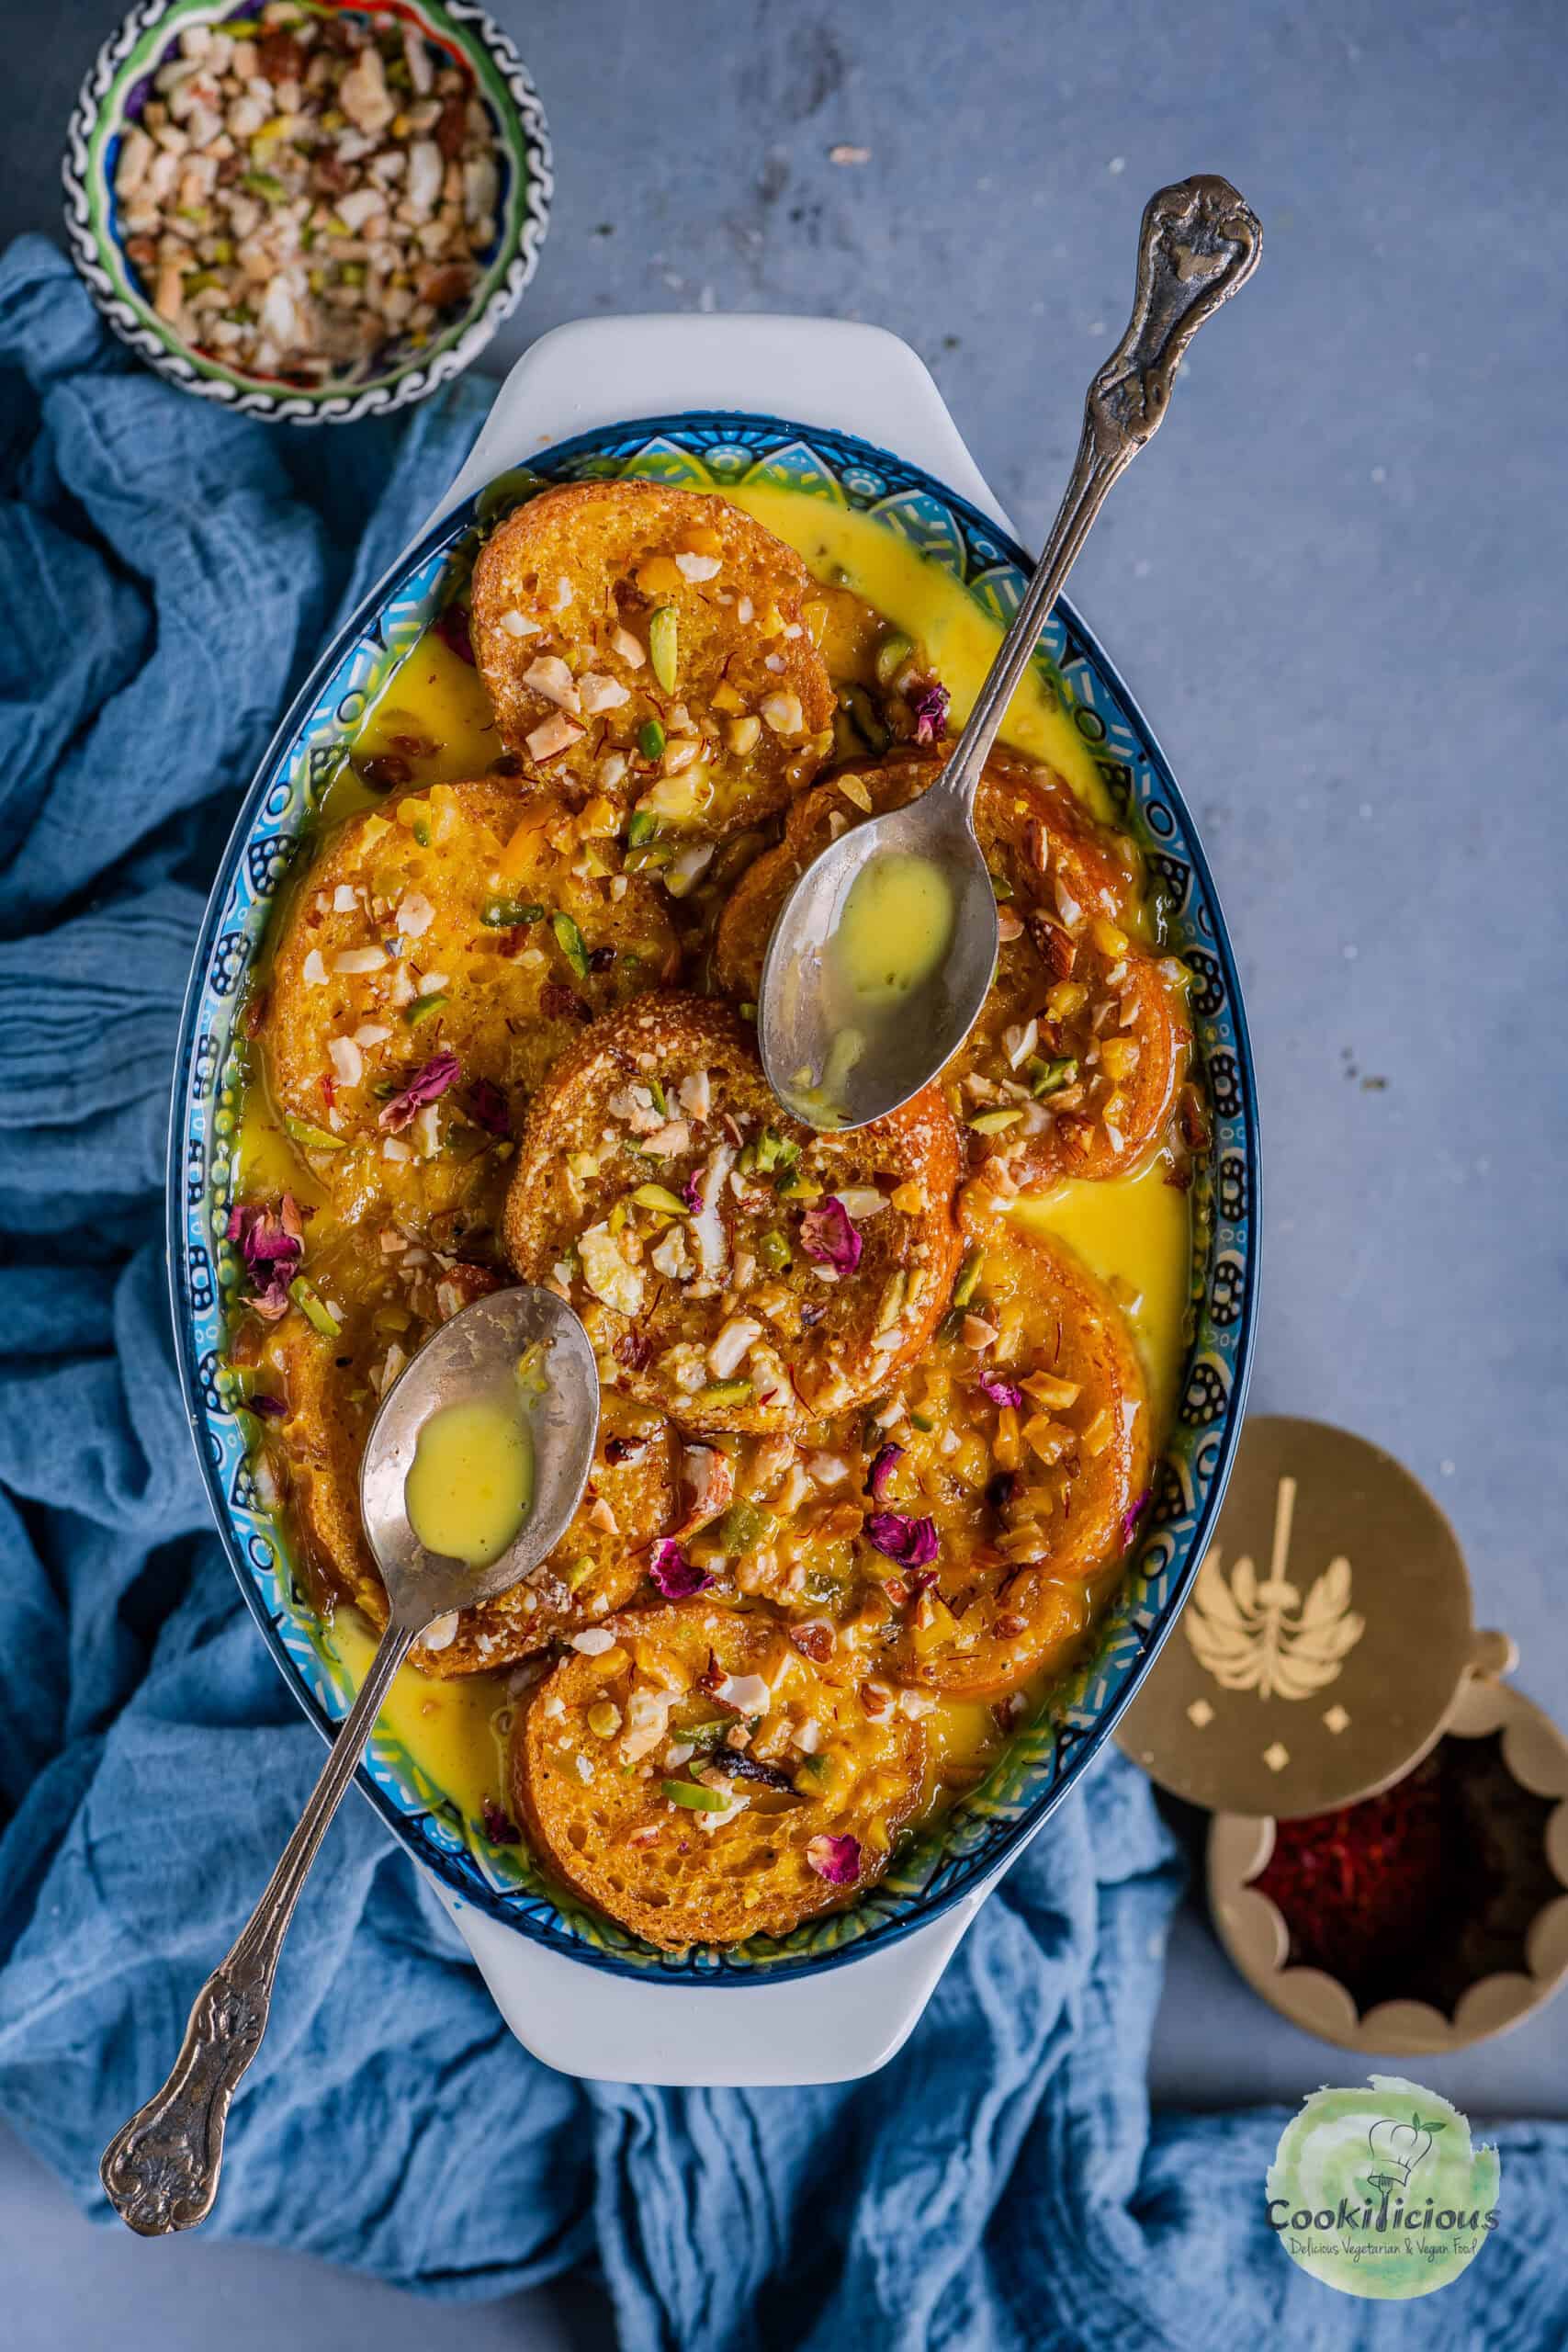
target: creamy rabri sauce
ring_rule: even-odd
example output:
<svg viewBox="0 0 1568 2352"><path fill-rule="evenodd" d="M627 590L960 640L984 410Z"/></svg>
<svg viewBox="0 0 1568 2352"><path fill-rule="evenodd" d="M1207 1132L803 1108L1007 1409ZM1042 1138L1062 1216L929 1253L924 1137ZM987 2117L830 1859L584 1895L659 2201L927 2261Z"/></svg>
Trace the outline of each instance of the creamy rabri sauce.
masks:
<svg viewBox="0 0 1568 2352"><path fill-rule="evenodd" d="M951 694L951 726L962 728L1003 631L946 570L868 514L777 486L739 486L723 493L795 548L819 579L844 583L894 627L922 641ZM1190 1251L1189 1196L1165 1181L1167 1163L1160 1157L1135 1177L1103 1182L1066 1182L1019 1207L1021 1221L1063 1238L1118 1297L1134 1336L1147 1381L1156 1452L1173 1416L1185 1346ZM435 1682L405 1667L382 1706L382 1721L431 1783L477 1820L487 1798L505 1800L505 1743L515 1702L507 1670ZM357 752L367 757L410 730L432 738L439 752L416 764L413 788L482 775L502 749L477 673L428 634L386 685L360 728ZM923 878L904 874L873 883L846 954L861 992L906 1000L942 929L941 899ZM1001 729L1002 742L1058 770L1097 818L1113 816L1089 748L1045 684L1032 672L1019 687ZM253 1087L243 1115L241 1181L259 1192L289 1188L330 1224L331 1213L259 1086ZM947 1701L926 1718L932 1783L996 1742L996 1722L983 1702ZM318 1637L357 1688L377 1645L373 1630L347 1606ZM327 792L321 821L332 825L375 798L346 768ZM474 1527L443 1521L444 1532L473 1540Z"/></svg>

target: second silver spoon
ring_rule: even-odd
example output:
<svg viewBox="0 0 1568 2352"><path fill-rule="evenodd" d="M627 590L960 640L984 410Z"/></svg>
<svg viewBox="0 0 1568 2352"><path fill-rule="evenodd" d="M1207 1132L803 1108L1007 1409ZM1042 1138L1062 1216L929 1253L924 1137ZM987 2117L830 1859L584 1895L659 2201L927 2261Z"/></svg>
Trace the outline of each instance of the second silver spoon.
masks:
<svg viewBox="0 0 1568 2352"><path fill-rule="evenodd" d="M1004 715L1035 650L1043 626L1111 487L1163 421L1178 361L1197 329L1252 273L1261 251L1261 226L1236 191L1223 177L1199 175L1157 192L1143 214L1134 306L1125 335L1090 384L1076 465L1043 553L954 749L928 789L909 804L848 831L823 851L796 883L774 923L762 967L758 999L760 1051L770 1085L789 1110L817 1127L857 1127L895 1109L932 1080L964 1042L980 1012L995 971L998 941L995 892L973 825L976 793ZM873 1036L848 1032L831 972L829 946L853 885L871 861L892 853L931 862L952 895L952 930L939 967L897 1019L878 1023Z"/></svg>
<svg viewBox="0 0 1568 2352"><path fill-rule="evenodd" d="M263 2040L282 1943L316 1852L355 1773L394 1676L415 1641L443 1617L478 1604L518 1581L559 1542L581 1499L593 1455L600 1410L596 1363L586 1334L571 1308L540 1287L518 1286L490 1295L465 1307L427 1341L387 1396L371 1428L361 1468L361 1501L366 1531L389 1595L389 1621L351 1711L338 1731L303 1815L243 1931L197 1996L173 2071L164 2085L117 2133L105 2152L99 2172L110 2201L131 2230L150 2237L196 2226L208 2215L217 2192L230 2101ZM486 1567L428 1552L410 1524L404 1492L421 1430L440 1407L490 1395L535 1343L543 1345L545 1394L529 1417L536 1468L534 1496L513 1544Z"/></svg>

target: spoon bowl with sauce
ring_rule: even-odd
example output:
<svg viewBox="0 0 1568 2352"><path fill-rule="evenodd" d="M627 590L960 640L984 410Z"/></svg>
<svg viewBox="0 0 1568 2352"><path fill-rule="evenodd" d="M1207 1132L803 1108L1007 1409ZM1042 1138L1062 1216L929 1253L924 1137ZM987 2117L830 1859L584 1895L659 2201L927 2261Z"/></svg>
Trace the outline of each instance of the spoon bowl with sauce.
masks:
<svg viewBox="0 0 1568 2352"><path fill-rule="evenodd" d="M1197 328L1250 277L1262 249L1259 222L1231 185L1218 176L1199 175L1156 193L1143 214L1134 312L1122 339L1089 386L1077 458L1046 546L953 752L919 800L847 831L807 868L779 912L764 959L758 997L759 1047L769 1083L790 1112L818 1128L856 1127L892 1112L933 1079L963 1044L980 1012L995 969L999 937L994 889L972 824L975 798L986 761L1048 616L1111 487L1163 422L1177 365Z"/></svg>
<svg viewBox="0 0 1568 2352"><path fill-rule="evenodd" d="M998 942L995 892L964 800L946 786L951 763L920 797L871 823L852 828L816 859L794 889L773 931L759 986L760 1035L764 1069L775 1093L794 1114L818 1128L853 1128L889 1112L920 1090L973 1027L994 978Z"/></svg>
<svg viewBox="0 0 1568 2352"><path fill-rule="evenodd" d="M364 1524L389 1599L389 1624L294 1834L244 1930L197 1997L176 2063L165 2085L109 2142L99 2172L110 2201L133 2231L151 2236L193 2226L207 2217L217 2192L229 2103L265 2032L277 1959L296 1904L324 1833L355 1774L389 1687L412 1647L454 1615L514 1585L560 1542L582 1496L592 1459L600 1413L597 1370L588 1338L571 1307L547 1290L521 1285L478 1299L435 1331L387 1396L372 1426L360 1473Z"/></svg>

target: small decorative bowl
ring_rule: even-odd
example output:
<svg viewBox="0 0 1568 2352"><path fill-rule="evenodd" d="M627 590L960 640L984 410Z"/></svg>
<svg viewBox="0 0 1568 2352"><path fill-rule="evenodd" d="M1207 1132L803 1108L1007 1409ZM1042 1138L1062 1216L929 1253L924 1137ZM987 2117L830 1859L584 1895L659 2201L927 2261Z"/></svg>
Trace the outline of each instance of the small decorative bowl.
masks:
<svg viewBox="0 0 1568 2352"><path fill-rule="evenodd" d="M1414 2055L1454 2052L1506 2030L1542 2006L1568 1979L1568 1739L1538 1707L1487 1672L1465 1676L1442 1729L1445 1739L1478 1744L1499 1737L1501 1768L1520 1791L1546 1806L1539 1858L1526 1880L1529 1924L1518 1942L1520 1966L1471 1975L1447 2011L1422 1997L1385 1997L1359 2009L1348 1985L1318 1967L1292 1963L1291 1930L1280 1909L1256 1883L1275 1849L1275 1819L1216 1814L1209 1834L1207 1870L1211 1913L1226 1952L1252 1987L1283 2017L1320 2039L1361 2053ZM1470 1923L1461 1916L1443 1917L1438 1932L1459 1934Z"/></svg>
<svg viewBox="0 0 1568 2352"><path fill-rule="evenodd" d="M405 406L456 378L475 359L518 302L535 269L547 223L553 184L550 147L539 97L511 40L473 0L361 0L343 12L418 28L431 44L466 66L493 124L502 182L498 232L467 304L418 348L406 338L391 339L362 379L309 389L245 374L193 349L156 312L127 256L118 222L113 177L124 129L140 117L156 73L175 51L184 30L258 15L264 0L142 0L104 44L84 83L70 121L63 166L66 227L73 258L99 310L116 333L159 373L183 389L268 421L305 424L347 422Z"/></svg>

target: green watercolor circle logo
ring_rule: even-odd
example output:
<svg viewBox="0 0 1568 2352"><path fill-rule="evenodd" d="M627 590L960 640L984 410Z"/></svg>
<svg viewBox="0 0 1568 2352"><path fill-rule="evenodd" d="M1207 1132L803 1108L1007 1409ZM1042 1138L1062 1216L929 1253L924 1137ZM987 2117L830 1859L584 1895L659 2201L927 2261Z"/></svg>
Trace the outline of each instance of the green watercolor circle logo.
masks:
<svg viewBox="0 0 1568 2352"><path fill-rule="evenodd" d="M1399 2076L1371 2075L1365 2088L1318 2090L1286 2127L1266 2181L1269 2222L1297 2267L1337 2290L1364 2298L1403 2300L1427 2294L1450 2283L1466 2268L1496 2223L1501 2165L1495 2148L1472 2148L1467 2120L1446 2100Z"/></svg>

